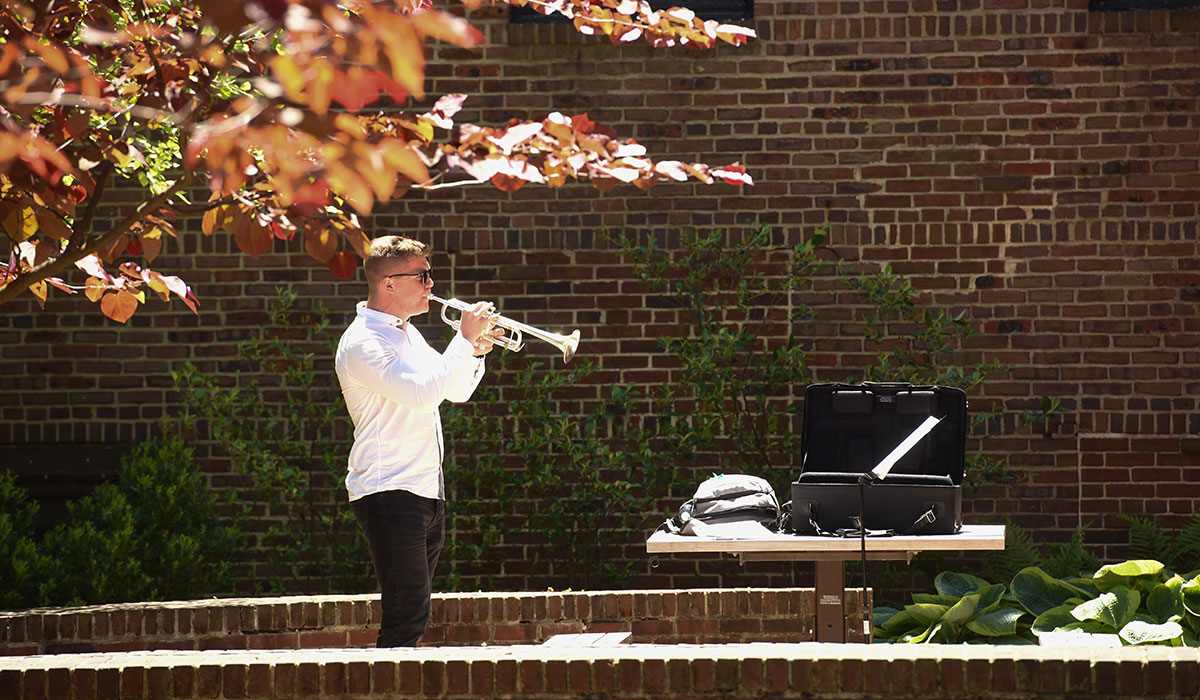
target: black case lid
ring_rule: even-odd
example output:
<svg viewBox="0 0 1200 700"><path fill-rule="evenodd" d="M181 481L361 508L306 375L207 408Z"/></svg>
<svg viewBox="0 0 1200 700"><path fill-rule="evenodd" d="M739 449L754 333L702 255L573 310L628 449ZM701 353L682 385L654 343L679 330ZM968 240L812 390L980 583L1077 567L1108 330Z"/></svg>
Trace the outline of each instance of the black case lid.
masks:
<svg viewBox="0 0 1200 700"><path fill-rule="evenodd" d="M961 485L965 467L965 445L968 428L966 395L962 390L954 387L922 386L903 383L811 384L806 388L801 443L803 473L820 472L863 473L871 470L928 417L932 415L943 419L891 469L892 475L915 474L948 476L956 485Z"/></svg>

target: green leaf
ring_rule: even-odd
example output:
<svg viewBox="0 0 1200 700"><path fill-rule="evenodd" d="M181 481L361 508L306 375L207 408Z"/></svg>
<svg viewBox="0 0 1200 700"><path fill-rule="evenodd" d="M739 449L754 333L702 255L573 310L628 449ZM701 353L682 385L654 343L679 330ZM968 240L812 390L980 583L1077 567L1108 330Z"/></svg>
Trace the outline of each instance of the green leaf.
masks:
<svg viewBox="0 0 1200 700"><path fill-rule="evenodd" d="M922 593L916 593L912 595L913 603L924 604L934 604L938 605L951 606L955 604L961 599L962 595L942 595Z"/></svg>
<svg viewBox="0 0 1200 700"><path fill-rule="evenodd" d="M1049 609L1038 615L1032 624L1031 630L1035 635L1040 636L1045 633L1049 633L1077 622L1077 620L1071 613L1075 606L1068 604Z"/></svg>
<svg viewBox="0 0 1200 700"><path fill-rule="evenodd" d="M978 594L971 594L964 597L951 607L941 618L942 622L954 625L960 625L965 623L975 616L979 605L980 597Z"/></svg>
<svg viewBox="0 0 1200 700"><path fill-rule="evenodd" d="M872 611L872 620L876 629L884 625L893 617L901 611L897 609L885 606L875 606Z"/></svg>
<svg viewBox="0 0 1200 700"><path fill-rule="evenodd" d="M1077 605L1070 613L1079 621L1095 620L1102 623L1118 631L1133 619L1141 600L1141 594L1136 590L1119 586L1096 598Z"/></svg>
<svg viewBox="0 0 1200 700"><path fill-rule="evenodd" d="M978 609L979 613L993 612L1005 598L1006 594L1006 587L1002 584L994 584L980 591L980 599Z"/></svg>
<svg viewBox="0 0 1200 700"><path fill-rule="evenodd" d="M1014 576L1011 586L1014 595L1025 608L1035 615L1039 615L1066 602L1073 598L1085 598L1086 594L1075 586L1053 578L1037 567L1027 567Z"/></svg>
<svg viewBox="0 0 1200 700"><path fill-rule="evenodd" d="M1164 583L1155 586L1147 597L1146 602L1146 608L1150 615L1159 622L1167 622L1170 618L1183 615L1185 611L1184 602L1182 591L1183 585L1182 577L1176 576Z"/></svg>
<svg viewBox="0 0 1200 700"><path fill-rule="evenodd" d="M959 635L954 625L947 621L942 621L932 628L924 641L926 643L955 644L959 642Z"/></svg>
<svg viewBox="0 0 1200 700"><path fill-rule="evenodd" d="M950 609L951 606L928 603L918 603L905 606L905 611L915 620L923 625L931 625L941 619L944 614Z"/></svg>
<svg viewBox="0 0 1200 700"><path fill-rule="evenodd" d="M941 572L934 581L935 588L940 595L959 598L978 591L989 586L988 582L978 577L968 574L953 572Z"/></svg>
<svg viewBox="0 0 1200 700"><path fill-rule="evenodd" d="M1093 578L1065 578L1064 581L1080 590L1084 594L1081 598L1088 599L1099 596L1102 591L1096 586Z"/></svg>
<svg viewBox="0 0 1200 700"><path fill-rule="evenodd" d="M1183 629L1177 622L1171 621L1163 623L1151 623L1140 620L1132 620L1120 629L1119 637L1131 645L1156 643L1173 640L1182 637Z"/></svg>
<svg viewBox="0 0 1200 700"><path fill-rule="evenodd" d="M1200 577L1196 577L1184 583L1181 590L1182 594L1183 603L1187 612L1193 615L1200 615Z"/></svg>
<svg viewBox="0 0 1200 700"><path fill-rule="evenodd" d="M1016 634L1017 622L1027 613L1013 608L1003 608L980 615L967 623L966 628L978 634L990 637L996 637Z"/></svg>
<svg viewBox="0 0 1200 700"><path fill-rule="evenodd" d="M1153 560L1144 559L1140 560L1133 560L1101 567L1092 577L1100 591L1109 591L1119 586L1130 587L1134 585L1134 579L1142 577L1155 577L1160 575L1164 568L1163 563Z"/></svg>
<svg viewBox="0 0 1200 700"><path fill-rule="evenodd" d="M877 636L896 637L919 629L924 630L928 625L919 623L909 612L903 611L896 611L885 620L877 623L875 627Z"/></svg>

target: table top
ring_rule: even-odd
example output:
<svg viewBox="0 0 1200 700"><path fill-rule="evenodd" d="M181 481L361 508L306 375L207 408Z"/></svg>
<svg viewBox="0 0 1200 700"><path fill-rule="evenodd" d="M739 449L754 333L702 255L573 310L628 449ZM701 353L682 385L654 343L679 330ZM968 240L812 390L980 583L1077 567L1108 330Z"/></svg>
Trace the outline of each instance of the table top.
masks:
<svg viewBox="0 0 1200 700"><path fill-rule="evenodd" d="M861 542L859 537L840 538L805 535L778 534L768 537L741 539L721 539L673 534L659 531L651 535L646 544L648 553L717 553L775 555L844 555L851 558L861 551ZM964 525L959 533L947 535L902 535L866 538L867 553L913 553L924 551L1004 550L1004 525Z"/></svg>

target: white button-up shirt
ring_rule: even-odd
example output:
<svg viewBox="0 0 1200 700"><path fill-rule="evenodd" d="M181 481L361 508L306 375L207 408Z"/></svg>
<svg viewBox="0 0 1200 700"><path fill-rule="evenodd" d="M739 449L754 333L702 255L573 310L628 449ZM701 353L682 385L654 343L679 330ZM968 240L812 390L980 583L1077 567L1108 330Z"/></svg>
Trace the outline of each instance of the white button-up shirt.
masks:
<svg viewBox="0 0 1200 700"><path fill-rule="evenodd" d="M443 498L441 464L444 451L439 406L443 400L468 401L483 375L483 359L473 357L473 345L458 332L442 354L432 349L412 323L403 324L397 316L366 308L365 301L357 306L357 316L340 339L336 355L336 370L354 428L354 439L349 457L346 484L350 501L381 491L404 490L426 498Z"/></svg>

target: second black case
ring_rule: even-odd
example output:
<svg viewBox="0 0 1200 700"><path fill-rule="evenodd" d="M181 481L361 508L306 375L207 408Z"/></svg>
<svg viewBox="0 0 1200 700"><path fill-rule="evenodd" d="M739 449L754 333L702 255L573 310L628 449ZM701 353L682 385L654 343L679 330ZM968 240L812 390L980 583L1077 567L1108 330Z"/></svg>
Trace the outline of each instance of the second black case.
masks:
<svg viewBox="0 0 1200 700"><path fill-rule="evenodd" d="M894 465L887 477L862 488L866 529L916 534L950 534L962 529L961 486L964 474L967 428L967 404L964 392L958 388L896 384L817 384L806 387L802 439L802 471L792 486L792 530L802 534L827 534L855 527L851 519L860 513L860 475L871 471L931 415L941 419L934 428Z"/></svg>

